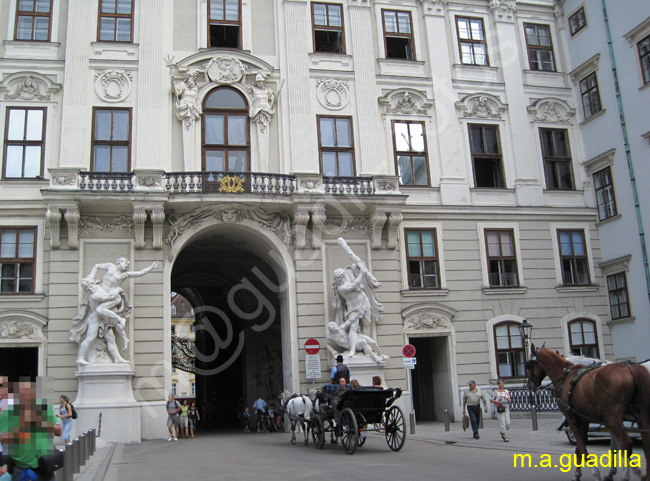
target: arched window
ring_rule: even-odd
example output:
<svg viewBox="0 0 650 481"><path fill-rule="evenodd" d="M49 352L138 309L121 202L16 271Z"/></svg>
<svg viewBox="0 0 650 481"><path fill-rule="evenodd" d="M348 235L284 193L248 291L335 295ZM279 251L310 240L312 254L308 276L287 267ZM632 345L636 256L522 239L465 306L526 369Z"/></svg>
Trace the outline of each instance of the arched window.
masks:
<svg viewBox="0 0 650 481"><path fill-rule="evenodd" d="M202 170L213 172L250 172L250 125L246 100L239 92L231 88L218 88L207 95L203 103L202 130Z"/></svg>
<svg viewBox="0 0 650 481"><path fill-rule="evenodd" d="M494 327L494 335L498 378L524 377L525 373L525 362L524 349L520 333L518 328L520 324L510 321L498 323Z"/></svg>
<svg viewBox="0 0 650 481"><path fill-rule="evenodd" d="M575 354L600 359L597 336L596 326L595 322L589 320L579 319L568 323L570 351Z"/></svg>

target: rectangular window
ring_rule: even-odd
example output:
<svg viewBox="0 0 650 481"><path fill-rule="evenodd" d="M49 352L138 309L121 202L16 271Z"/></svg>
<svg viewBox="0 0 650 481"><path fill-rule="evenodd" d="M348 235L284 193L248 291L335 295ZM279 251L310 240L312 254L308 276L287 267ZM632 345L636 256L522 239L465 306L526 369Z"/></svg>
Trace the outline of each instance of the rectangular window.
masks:
<svg viewBox="0 0 650 481"><path fill-rule="evenodd" d="M31 178L42 176L45 141L45 122L46 108L16 108L8 107L7 111L4 147L4 160L3 179Z"/></svg>
<svg viewBox="0 0 650 481"><path fill-rule="evenodd" d="M15 40L28 41L42 41L46 42L50 41L51 15L51 0L18 0L16 14Z"/></svg>
<svg viewBox="0 0 650 481"><path fill-rule="evenodd" d="M571 36L573 36L581 30L586 27L586 19L584 7L581 7L573 14L568 18Z"/></svg>
<svg viewBox="0 0 650 481"><path fill-rule="evenodd" d="M600 99L596 73L593 72L579 82L583 108L584 116L586 119L599 112L602 110Z"/></svg>
<svg viewBox="0 0 650 481"><path fill-rule="evenodd" d="M541 143L547 189L558 190L573 190L574 188L572 169L572 162L567 130L561 129L540 129Z"/></svg>
<svg viewBox="0 0 650 481"><path fill-rule="evenodd" d="M588 259L583 230L558 230L563 282L567 286L590 285L590 280L588 264Z"/></svg>
<svg viewBox="0 0 650 481"><path fill-rule="evenodd" d="M177 396L177 384L178 383L174 382L172 384L172 394L173 396Z"/></svg>
<svg viewBox="0 0 650 481"><path fill-rule="evenodd" d="M494 326L494 329L498 374L499 378L523 377L525 374L525 366L524 347L522 343L522 339L518 329L518 324L513 322L504 322Z"/></svg>
<svg viewBox="0 0 650 481"><path fill-rule="evenodd" d="M596 327L594 321L584 320L571 321L568 325L569 333L570 352L574 354L598 359L600 358L597 339Z"/></svg>
<svg viewBox="0 0 650 481"><path fill-rule="evenodd" d="M312 3L313 34L314 38L314 52L322 52L345 53L343 18L342 5L337 4L317 3Z"/></svg>
<svg viewBox="0 0 650 481"><path fill-rule="evenodd" d="M484 187L491 188L505 188L502 164L502 156L500 150L499 132L498 126L484 125L477 125L469 124L470 144L474 174L475 187L480 188Z"/></svg>
<svg viewBox="0 0 650 481"><path fill-rule="evenodd" d="M411 13L402 11L382 10L384 34L386 58L415 60L415 48L412 28Z"/></svg>
<svg viewBox="0 0 650 481"><path fill-rule="evenodd" d="M613 275L607 276L607 282L611 312L611 316L613 320L630 317L630 310L625 273L624 272Z"/></svg>
<svg viewBox="0 0 650 481"><path fill-rule="evenodd" d="M406 230L405 232L407 243L408 282L411 289L435 289L440 288L439 263L438 258L436 234L436 229L430 230Z"/></svg>
<svg viewBox="0 0 650 481"><path fill-rule="evenodd" d="M484 31L483 20L479 18L456 17L457 30L460 55L462 64L473 65L489 65L488 61L487 46Z"/></svg>
<svg viewBox="0 0 650 481"><path fill-rule="evenodd" d="M191 384L191 396L195 396L196 391L195 388L195 384L197 383L193 382Z"/></svg>
<svg viewBox="0 0 650 481"><path fill-rule="evenodd" d="M33 293L34 289L35 269L35 250L36 228L1 227L0 232L0 293Z"/></svg>
<svg viewBox="0 0 650 481"><path fill-rule="evenodd" d="M650 35L641 40L638 44L638 48L641 67L643 80L644 84L650 83Z"/></svg>
<svg viewBox="0 0 650 481"><path fill-rule="evenodd" d="M325 176L340 177L353 177L355 174L353 140L351 118L347 117L318 117L319 148L321 163L321 171Z"/></svg>
<svg viewBox="0 0 650 481"><path fill-rule="evenodd" d="M114 109L94 108L92 148L92 170L98 172L128 172L130 169L131 109Z"/></svg>
<svg viewBox="0 0 650 481"><path fill-rule="evenodd" d="M99 41L132 43L133 16L133 0L100 0L99 25Z"/></svg>
<svg viewBox="0 0 650 481"><path fill-rule="evenodd" d="M488 267L490 283L490 287L513 287L518 286L517 263L514 240L514 233L512 229L507 230L485 230L485 238L488 262Z"/></svg>
<svg viewBox="0 0 650 481"><path fill-rule="evenodd" d="M531 24L524 24L529 58L529 62L531 70L556 72L550 29L550 26Z"/></svg>
<svg viewBox="0 0 650 481"><path fill-rule="evenodd" d="M617 215L617 210L614 193L611 171L610 166L593 174L599 217L601 221Z"/></svg>
<svg viewBox="0 0 650 481"><path fill-rule="evenodd" d="M241 48L241 9L240 0L209 0L208 5L209 13L208 42L208 46L212 48Z"/></svg>
<svg viewBox="0 0 650 481"><path fill-rule="evenodd" d="M427 151L427 147L424 132L425 127L423 122L415 122L393 121L393 135L396 165L400 178L401 185L421 185L425 186L429 185Z"/></svg>

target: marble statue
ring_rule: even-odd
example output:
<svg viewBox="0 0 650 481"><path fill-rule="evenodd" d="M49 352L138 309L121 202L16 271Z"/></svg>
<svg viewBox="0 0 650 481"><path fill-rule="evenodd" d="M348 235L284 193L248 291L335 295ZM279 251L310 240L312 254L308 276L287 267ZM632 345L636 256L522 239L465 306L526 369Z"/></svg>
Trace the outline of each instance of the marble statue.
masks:
<svg viewBox="0 0 650 481"><path fill-rule="evenodd" d="M250 118L258 125L262 132L265 132L266 128L269 124L275 112L275 109L277 97L275 92L271 89L265 86L266 77L261 72L256 75L254 84L243 83L243 85L252 97L249 113Z"/></svg>
<svg viewBox="0 0 650 481"><path fill-rule="evenodd" d="M354 263L343 269L336 269L333 275L333 300L332 305L335 315L335 324L341 330L336 332L337 338L340 338L340 332L346 333L348 338L346 344L332 338L333 349L337 350L344 345L348 351L345 357L354 357L357 351L363 351L367 354L366 345L373 347L379 352L379 356L384 358L376 343L371 337L372 319L381 323L383 308L375 293L375 289L381 286L381 283L374 278L365 265L352 251L343 239L339 238L338 243L352 259ZM334 332L330 326L328 332ZM328 338L328 350L330 346ZM368 343L369 338L372 342Z"/></svg>
<svg viewBox="0 0 650 481"><path fill-rule="evenodd" d="M343 351L350 351L350 336L343 328L334 322L328 323L328 332L326 338L327 349L334 358ZM358 351L363 352L377 362L381 362L389 358L389 356L383 355L376 341L370 337L361 333L357 333L354 349L355 353Z"/></svg>
<svg viewBox="0 0 650 481"><path fill-rule="evenodd" d="M179 120L184 121L187 128L195 121L201 118L202 110L198 100L198 89L197 78L200 73L197 69L190 69L187 73L185 79L173 81L174 92L177 98L175 103L176 115Z"/></svg>
<svg viewBox="0 0 650 481"><path fill-rule="evenodd" d="M125 331L127 318L133 309L121 285L126 279L143 276L160 266L160 262L155 262L148 267L140 271L131 271L129 261L121 256L115 263L96 264L87 277L82 280L81 284L85 292L84 300L80 306L78 316L74 318L71 332L70 340L79 343L78 353L76 362L80 365L86 365L90 364L87 359L88 351L95 340L102 341L106 344L106 349L114 363L129 363L120 355L116 341L116 334L122 341L124 351L128 347L129 340ZM98 270L106 270L105 275L101 281L96 280L95 276Z"/></svg>

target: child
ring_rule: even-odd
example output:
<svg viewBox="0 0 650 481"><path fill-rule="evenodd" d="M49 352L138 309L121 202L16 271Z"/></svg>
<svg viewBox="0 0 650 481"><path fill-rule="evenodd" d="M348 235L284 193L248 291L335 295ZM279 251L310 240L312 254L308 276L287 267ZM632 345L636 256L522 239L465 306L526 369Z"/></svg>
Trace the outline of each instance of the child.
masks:
<svg viewBox="0 0 650 481"><path fill-rule="evenodd" d="M248 406L244 410L243 416L244 422L244 432L249 432L251 415L250 415Z"/></svg>

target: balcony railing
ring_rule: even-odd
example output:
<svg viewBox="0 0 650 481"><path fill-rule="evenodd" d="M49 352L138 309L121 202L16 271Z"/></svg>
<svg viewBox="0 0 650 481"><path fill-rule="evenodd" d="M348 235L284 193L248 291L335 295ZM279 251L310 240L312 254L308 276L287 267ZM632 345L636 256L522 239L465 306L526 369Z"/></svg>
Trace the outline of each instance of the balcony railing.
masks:
<svg viewBox="0 0 650 481"><path fill-rule="evenodd" d="M240 172L177 172L175 173L164 173L163 178L164 189L168 192L173 193L246 193L276 195L292 195L297 191L296 177L290 175Z"/></svg>
<svg viewBox="0 0 650 481"><path fill-rule="evenodd" d="M325 194L361 195L369 195L373 194L373 179L370 177L324 177L323 180Z"/></svg>
<svg viewBox="0 0 650 481"><path fill-rule="evenodd" d="M133 178L134 173L94 172L79 172L79 187L81 190L94 191L128 191L133 190L134 186Z"/></svg>

